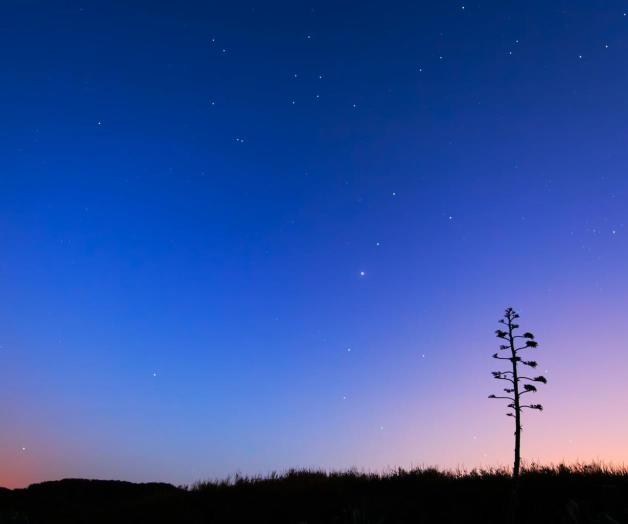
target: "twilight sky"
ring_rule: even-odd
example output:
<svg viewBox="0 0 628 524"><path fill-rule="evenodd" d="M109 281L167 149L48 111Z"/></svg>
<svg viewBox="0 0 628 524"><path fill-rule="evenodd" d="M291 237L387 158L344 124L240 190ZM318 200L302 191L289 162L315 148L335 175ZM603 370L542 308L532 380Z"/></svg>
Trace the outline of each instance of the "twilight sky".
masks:
<svg viewBox="0 0 628 524"><path fill-rule="evenodd" d="M445 467L510 464L513 426L503 405L486 397L500 388L493 379L496 322L506 305L519 309L522 327L538 335L540 371L550 380L536 398L546 411L525 413L523 439L524 459L628 461L628 322L628 2L611 0L276 2L57 1L8 0L2 4L0 27L0 485L12 487L66 476L187 482L239 473L265 473L293 466L372 469L429 464Z"/></svg>

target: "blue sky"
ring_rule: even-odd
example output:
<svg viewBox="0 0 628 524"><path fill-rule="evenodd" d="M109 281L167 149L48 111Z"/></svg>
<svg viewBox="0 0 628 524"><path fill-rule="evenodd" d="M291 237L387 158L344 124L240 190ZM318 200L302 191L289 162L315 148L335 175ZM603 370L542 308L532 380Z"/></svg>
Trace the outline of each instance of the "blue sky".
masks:
<svg viewBox="0 0 628 524"><path fill-rule="evenodd" d="M539 356L554 374L544 394L548 410L529 424L529 456L545 460L601 458L620 462L628 426L608 421L607 396L627 398L619 370L625 363L625 329L618 313L626 307L626 164L628 5L621 2L350 2L280 3L62 2L10 1L2 15L0 223L0 363L0 458L8 467L0 483L13 486L51 478L78 476L183 482L238 472L260 473L293 466L381 468L426 463L448 466L509 462L511 426L499 407L488 402L494 324L505 306L520 308L525 327L538 333L548 354ZM574 397L601 417L575 440ZM583 399L577 381L591 380L594 392Z"/></svg>

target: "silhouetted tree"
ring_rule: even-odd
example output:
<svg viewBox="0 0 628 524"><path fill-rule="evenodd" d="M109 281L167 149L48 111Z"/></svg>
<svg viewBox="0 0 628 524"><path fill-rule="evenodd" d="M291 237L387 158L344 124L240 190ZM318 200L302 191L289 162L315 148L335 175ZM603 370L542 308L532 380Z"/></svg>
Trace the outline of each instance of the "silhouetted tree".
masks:
<svg viewBox="0 0 628 524"><path fill-rule="evenodd" d="M542 404L522 404L521 399L523 395L537 392L537 388L533 383L547 383L546 377L540 375L533 377L522 376L519 364L532 368L536 368L538 363L534 360L522 360L521 351L528 349L536 349L538 345L533 334L527 331L520 335L516 333L520 326L515 322L520 316L511 308L507 308L503 317L499 321L505 328L496 330L496 336L506 342L498 348L509 356L501 356L497 352L492 357L496 359L510 361L512 369L492 372L494 378L508 383L508 387L503 390L508 396L490 395L488 398L505 399L511 402L507 405L510 410L507 415L515 418L515 440L513 478L517 482L520 471L521 431L521 413L524 408L542 411Z"/></svg>

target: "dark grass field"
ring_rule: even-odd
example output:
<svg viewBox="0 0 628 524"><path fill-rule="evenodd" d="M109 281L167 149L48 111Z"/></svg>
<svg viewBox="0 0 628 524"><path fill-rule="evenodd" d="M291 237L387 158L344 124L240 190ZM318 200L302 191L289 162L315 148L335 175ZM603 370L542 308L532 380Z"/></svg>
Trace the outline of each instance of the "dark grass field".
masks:
<svg viewBox="0 0 628 524"><path fill-rule="evenodd" d="M474 470L467 472L445 472L434 469L417 469L412 471L400 470L384 474L368 474L356 472L330 473L315 471L290 471L284 474L255 478L236 477L225 481L199 483L189 488L158 483L138 484L123 482L72 479L33 485L25 489L0 491L0 523L274 523L308 524L327 523L460 523L466 522L509 523L510 478L505 470ZM528 467L521 478L518 523L628 523L628 469L607 467L600 465Z"/></svg>

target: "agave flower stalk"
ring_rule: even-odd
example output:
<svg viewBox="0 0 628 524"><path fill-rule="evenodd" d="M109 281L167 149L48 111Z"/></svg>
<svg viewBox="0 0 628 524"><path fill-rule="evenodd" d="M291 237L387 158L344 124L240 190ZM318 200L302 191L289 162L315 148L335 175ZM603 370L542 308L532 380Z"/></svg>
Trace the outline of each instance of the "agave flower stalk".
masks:
<svg viewBox="0 0 628 524"><path fill-rule="evenodd" d="M492 374L495 379L507 382L507 387L503 389L505 395L489 395L491 399L507 399L509 411L506 415L515 418L515 437L513 479L518 480L520 472L521 454L521 417L523 409L543 411L543 405L534 403L522 403L522 397L527 394L533 394L537 392L537 388L533 383L547 384L545 376L522 376L520 365L526 366L534 369L539 364L534 360L523 360L522 351L530 349L536 349L538 345L533 334L529 332L518 334L520 326L515 321L520 317L513 308L507 308L503 317L499 321L505 328L496 330L496 336L505 342L500 345L499 349L503 356L498 353L493 354L493 358L500 360L510 361L512 368L504 371L493 371Z"/></svg>

